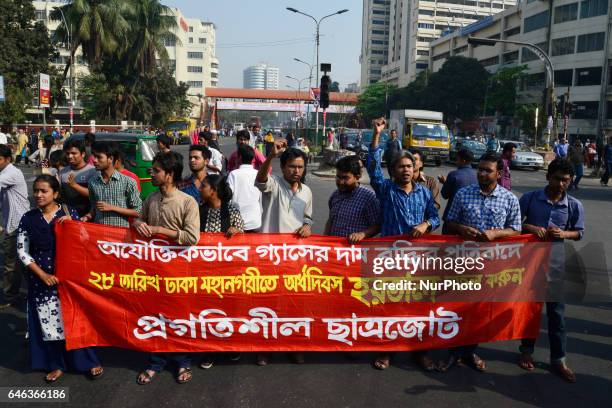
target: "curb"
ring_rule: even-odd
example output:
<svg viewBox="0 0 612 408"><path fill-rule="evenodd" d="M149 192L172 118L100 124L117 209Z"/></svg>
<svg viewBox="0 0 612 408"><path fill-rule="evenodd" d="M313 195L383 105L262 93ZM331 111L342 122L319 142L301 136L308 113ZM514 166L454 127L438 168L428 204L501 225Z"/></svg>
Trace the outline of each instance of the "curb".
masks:
<svg viewBox="0 0 612 408"><path fill-rule="evenodd" d="M318 177L327 178L335 178L335 173L331 173L322 171L313 171L310 173Z"/></svg>

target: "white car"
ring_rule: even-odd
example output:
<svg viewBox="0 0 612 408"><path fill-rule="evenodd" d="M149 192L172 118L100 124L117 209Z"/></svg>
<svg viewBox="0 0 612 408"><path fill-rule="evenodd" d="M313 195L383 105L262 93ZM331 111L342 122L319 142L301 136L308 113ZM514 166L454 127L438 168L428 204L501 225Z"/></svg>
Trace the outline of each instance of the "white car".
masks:
<svg viewBox="0 0 612 408"><path fill-rule="evenodd" d="M544 161L543 157L539 154L532 151L524 142L508 140L500 140L499 142L500 148L499 146L498 154L500 154L504 144L510 142L516 145L516 151L515 158L512 160L511 165L512 168L530 168L534 170L538 170L544 168Z"/></svg>

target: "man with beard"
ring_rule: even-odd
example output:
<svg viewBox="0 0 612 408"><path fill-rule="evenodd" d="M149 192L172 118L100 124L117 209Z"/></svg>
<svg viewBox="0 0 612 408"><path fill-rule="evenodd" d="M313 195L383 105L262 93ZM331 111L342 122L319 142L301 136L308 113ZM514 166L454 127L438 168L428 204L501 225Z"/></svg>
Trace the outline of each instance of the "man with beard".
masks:
<svg viewBox="0 0 612 408"><path fill-rule="evenodd" d="M135 181L129 177L122 174L114 168L114 159L111 146L102 142L95 142L92 146L92 154L94 158L94 166L98 173L89 180L88 187L91 210L80 219L84 222L91 221L101 224L123 227L129 227L129 219L139 217L142 209L142 202Z"/></svg>
<svg viewBox="0 0 612 408"><path fill-rule="evenodd" d="M64 167L59 173L61 185L61 196L63 201L69 206L74 207L80 217L82 217L90 211L90 206L88 184L90 179L96 175L96 171L93 166L85 162L85 154L86 150L84 145L81 141L75 140L69 140L64 145L64 151L68 166Z"/></svg>
<svg viewBox="0 0 612 408"><path fill-rule="evenodd" d="M191 145L189 151L189 167L192 174L177 184L178 189L194 198L198 204L202 203L200 191L204 178L208 175L207 170L208 164L212 154L209 148L202 145Z"/></svg>
<svg viewBox="0 0 612 408"><path fill-rule="evenodd" d="M521 230L521 215L519 202L516 196L498 183L504 167L502 160L493 153L487 153L480 158L477 173L478 184L467 186L458 191L447 214L446 219L450 233L457 234L470 241L490 242L500 238L519 235ZM457 363L466 363L478 371L485 371L486 367L485 361L476 354L477 344L452 348L448 359L440 365L439 370L445 372Z"/></svg>

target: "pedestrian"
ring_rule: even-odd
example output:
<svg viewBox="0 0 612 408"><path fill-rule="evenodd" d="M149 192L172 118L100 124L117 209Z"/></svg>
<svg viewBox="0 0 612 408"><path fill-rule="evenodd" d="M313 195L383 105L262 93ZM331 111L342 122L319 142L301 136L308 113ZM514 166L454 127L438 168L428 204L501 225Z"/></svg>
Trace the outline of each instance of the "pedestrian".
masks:
<svg viewBox="0 0 612 408"><path fill-rule="evenodd" d="M75 208L80 217L84 216L90 209L88 184L90 179L95 175L96 171L93 166L85 162L85 146L80 140L69 140L64 145L64 151L68 165L59 172L61 187L61 196L63 201L68 205Z"/></svg>
<svg viewBox="0 0 612 408"><path fill-rule="evenodd" d="M343 128L341 132L339 137L340 149L348 149L348 136L344 128Z"/></svg>
<svg viewBox="0 0 612 408"><path fill-rule="evenodd" d="M404 235L417 238L439 227L440 223L438 212L431 191L413 180L415 160L411 152L404 152L393 157L389 164L392 175L391 179L385 179L382 172L381 163L382 150L379 146L380 137L386 123L384 118L374 121L373 135L366 163L371 185L373 188L380 203L382 215L381 230L381 236ZM413 352L413 358L424 371L433 371L434 363L426 352ZM390 365L391 353L380 353L374 361L374 367L381 370L387 369Z"/></svg>
<svg viewBox="0 0 612 408"><path fill-rule="evenodd" d="M115 169L113 151L109 144L101 142L95 142L92 147L92 154L94 158L94 166L97 171L96 175L90 178L88 183L89 197L91 208L88 213L81 217L81 221L86 222L91 221L95 223L123 227L130 227L130 220L139 217L142 210L142 202L135 181L129 177L122 174Z"/></svg>
<svg viewBox="0 0 612 408"><path fill-rule="evenodd" d="M21 163L22 159L26 165L29 166L28 151L28 138L23 129L21 127L18 131L17 140L17 151L16 164Z"/></svg>
<svg viewBox="0 0 612 408"><path fill-rule="evenodd" d="M111 143L111 154L114 160L113 165L115 169L121 174L127 176L135 181L138 192L141 192L140 178L134 173L125 168L125 155L120 147L119 143Z"/></svg>
<svg viewBox="0 0 612 408"><path fill-rule="evenodd" d="M8 143L8 136L6 134L2 132L1 127L0 129L0 145L7 145Z"/></svg>
<svg viewBox="0 0 612 408"><path fill-rule="evenodd" d="M456 194L461 188L478 183L476 172L472 167L471 164L474 160L473 154L469 149L463 148L458 150L456 157L456 161L457 169L449 173L447 177L439 176L438 179L442 184L441 195L447 202L442 218L444 222L442 229L442 234L450 234L447 223L446 223L448 211L450 210L454 198Z"/></svg>
<svg viewBox="0 0 612 408"><path fill-rule="evenodd" d="M171 152L171 148L169 147L173 144L173 139L170 137L163 134L156 136L156 143L159 151L163 153L167 153Z"/></svg>
<svg viewBox="0 0 612 408"><path fill-rule="evenodd" d="M40 167L43 171L44 174L48 174L50 156L54 151L61 150L61 146L59 146L54 143L54 139L50 136L46 136L43 142L43 147L37 150L29 156L29 161L34 162L36 167Z"/></svg>
<svg viewBox="0 0 612 408"><path fill-rule="evenodd" d="M592 169L595 165L595 157L597 153L596 145L594 140L590 140L592 141L588 141L586 148L587 149L588 167Z"/></svg>
<svg viewBox="0 0 612 408"><path fill-rule="evenodd" d="M211 130L210 133L210 138L208 141L208 146L209 148L213 148L219 151L220 151L220 149L218 141L218 131L216 130Z"/></svg>
<svg viewBox="0 0 612 408"><path fill-rule="evenodd" d="M568 151L569 145L566 138L562 136L557 144L556 143L553 149L553 150L555 154L556 158L560 158L564 159L567 158Z"/></svg>
<svg viewBox="0 0 612 408"><path fill-rule="evenodd" d="M274 144L274 137L272 131L267 131L264 137L265 147L265 152L266 156L268 156L271 149Z"/></svg>
<svg viewBox="0 0 612 408"><path fill-rule="evenodd" d="M521 216L519 202L516 196L507 189L498 184L503 168L503 160L492 153L487 153L479 159L477 175L478 183L464 187L457 192L447 215L447 221L450 232L459 235L468 240L489 242L502 238L521 234ZM444 372L460 362L468 364L478 371L486 371L486 362L476 354L478 344L472 344L451 349L447 360L439 366L439 370Z"/></svg>
<svg viewBox="0 0 612 408"><path fill-rule="evenodd" d="M286 138L288 147L291 148L291 147L295 147L296 143L296 140L293 132L291 131L289 131Z"/></svg>
<svg viewBox="0 0 612 408"><path fill-rule="evenodd" d="M100 378L104 371L92 347L66 351L64 328L57 285L59 281L55 275L54 262L56 253L54 228L56 223L69 219L78 220L78 215L74 209L58 203L60 185L57 179L50 175L40 175L34 180L33 193L37 208L26 212L19 223L17 239L19 260L31 272L26 275L28 284L27 306L28 340L32 370L43 370L47 372L44 380L48 383L54 383L70 368L81 373L86 373L92 379Z"/></svg>
<svg viewBox="0 0 612 408"><path fill-rule="evenodd" d="M200 133L198 137L198 144L204 146L208 148L211 154L210 158L206 166L207 172L209 174L221 174L223 167L224 157L222 153L218 150L209 146L209 142L212 136L210 132L206 131Z"/></svg>
<svg viewBox="0 0 612 408"><path fill-rule="evenodd" d="M499 142L496 137L496 133L492 132L490 136L486 146L487 148L487 152L491 152L496 153L499 149Z"/></svg>
<svg viewBox="0 0 612 408"><path fill-rule="evenodd" d="M608 143L603 147L602 152L602 159L601 161L604 168L604 173L600 181L601 185L607 187L608 185L609 178L612 173L612 135L608 139Z"/></svg>
<svg viewBox="0 0 612 408"><path fill-rule="evenodd" d="M93 161L94 159L91 150L92 145L95 143L95 134L92 132L88 132L84 135L83 142L85 147L87 162L88 165L92 165L93 167Z"/></svg>
<svg viewBox="0 0 612 408"><path fill-rule="evenodd" d="M49 165L48 174L49 174L55 177L60 181L59 172L67 165L64 152L63 150L56 150L50 154L49 159Z"/></svg>
<svg viewBox="0 0 612 408"><path fill-rule="evenodd" d="M4 298L0 303L0 309L18 304L20 300L20 290L23 274L22 263L17 261L17 228L21 218L30 208L27 187L22 171L12 164L12 151L7 145L1 144L0 149L0 204L2 213L1 222L3 237L2 242L3 264L3 292Z"/></svg>
<svg viewBox="0 0 612 408"><path fill-rule="evenodd" d="M238 151L236 150L230 155L227 168L228 172L238 169L242 165L238 158ZM244 144L249 145L250 136L248 131L243 129L236 133L236 145L238 149L239 146ZM253 167L258 170L265 161L265 157L259 150L254 148L254 153L255 155L252 162Z"/></svg>
<svg viewBox="0 0 612 408"><path fill-rule="evenodd" d="M397 135L397 131L393 128L390 132L390 137L386 144L384 152L384 159L388 165L397 155L401 155L403 149L402 147L402 143L399 139Z"/></svg>
<svg viewBox="0 0 612 408"><path fill-rule="evenodd" d="M157 234L184 246L192 246L198 242L200 229L200 216L197 202L192 197L176 188L176 184L180 181L183 169L182 158L178 153L172 152L166 153L158 152L154 158L151 170L152 184L160 189L148 196L143 204L141 216L134 223L134 227L138 234L149 239ZM137 380L138 385L145 385L150 383L155 375L165 368L169 360L173 360L178 366L176 377L176 381L181 384L188 382L192 379L191 361L187 353L150 353L148 367L138 375Z"/></svg>
<svg viewBox="0 0 612 408"><path fill-rule="evenodd" d="M336 162L336 183L337 189L331 196L328 202L329 212L329 217L326 224L324 235L346 237L350 244L356 244L367 238L373 237L379 233L381 216L380 205L374 191L360 185L362 170L361 161L357 155L343 157Z"/></svg>
<svg viewBox="0 0 612 408"><path fill-rule="evenodd" d="M565 239L578 240L582 238L584 230L584 210L581 202L567 193L572 181L574 166L569 162L563 159L555 159L549 165L547 171L547 178L548 184L545 188L524 194L520 200L520 206L523 217L523 232L535 235L540 241L553 241L548 279L549 283L549 293L554 299L546 302L546 309L548 324L548 334L550 349L550 359L552 370L570 383L576 382L576 376L566 363L566 340L567 336L564 318L565 304L559 299L555 289L560 289L560 284L562 277L562 268L556 267L565 263L565 259L552 259L557 255L554 246L562 244ZM532 356L534 350L536 339L522 339L520 349L519 367L532 372L535 368Z"/></svg>
<svg viewBox="0 0 612 408"><path fill-rule="evenodd" d="M586 150L583 146L579 138L576 138L573 145L568 148L568 153L567 158L574 168L574 178L568 189L569 190L573 189L577 190L579 189L578 185L583 176L584 172L584 164L588 159Z"/></svg>
<svg viewBox="0 0 612 408"><path fill-rule="evenodd" d="M204 178L208 175L207 166L211 157L211 151L208 147L201 145L191 145L189 149L189 166L191 174L176 185L178 189L194 198L198 204L202 203L201 191L200 192Z"/></svg>
<svg viewBox="0 0 612 408"><path fill-rule="evenodd" d="M440 209L441 205L440 200L440 188L437 181L434 177L426 175L423 170L426 157L420 150L415 148L411 148L410 151L412 153L414 160L413 181L424 186L429 189L432 194L436 208Z"/></svg>
<svg viewBox="0 0 612 408"><path fill-rule="evenodd" d="M511 161L515 158L516 154L516 146L513 142L508 142L504 144L502 151L501 160L503 165L503 169L500 175L498 182L500 185L510 191L512 190L511 174L510 169Z"/></svg>
<svg viewBox="0 0 612 408"><path fill-rule="evenodd" d="M255 154L255 150L246 143L238 146L237 153L241 164L239 168L234 170L229 173L227 181L233 193L232 200L232 204L239 210L244 222L244 228L246 232L258 232L261 226L262 216L261 191L255 187L255 181L258 171L254 168L252 164Z"/></svg>
<svg viewBox="0 0 612 408"><path fill-rule="evenodd" d="M312 193L309 187L304 183L306 174L306 167L307 155L302 151L295 148L288 148L285 140L279 140L274 143L266 160L258 171L255 183L256 187L262 192L262 203L263 211L261 233L293 233L302 239L311 236L312 214ZM273 160L280 156L281 176L271 175L270 170ZM269 360L269 353L259 353L257 357L257 364L261 366L267 365ZM293 362L300 364L304 362L304 353L292 353Z"/></svg>

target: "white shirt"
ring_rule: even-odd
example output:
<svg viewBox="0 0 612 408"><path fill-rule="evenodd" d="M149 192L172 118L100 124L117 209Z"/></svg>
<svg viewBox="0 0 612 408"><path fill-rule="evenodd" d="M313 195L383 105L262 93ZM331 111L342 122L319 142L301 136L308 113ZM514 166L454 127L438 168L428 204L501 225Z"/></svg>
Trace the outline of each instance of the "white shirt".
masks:
<svg viewBox="0 0 612 408"><path fill-rule="evenodd" d="M261 197L261 192L255 185L255 181L258 171L254 169L252 165L248 164L243 164L237 169L230 172L227 181L233 192L232 202L239 210L244 221L245 230L254 230L261 227L262 214Z"/></svg>
<svg viewBox="0 0 612 408"><path fill-rule="evenodd" d="M211 152L212 155L209 164L220 169L223 169L223 154L216 149L211 147L207 147ZM219 174L220 172L207 169L207 173L210 174Z"/></svg>
<svg viewBox="0 0 612 408"><path fill-rule="evenodd" d="M8 144L8 140L6 134L5 134L2 132L0 132L0 144Z"/></svg>
<svg viewBox="0 0 612 408"><path fill-rule="evenodd" d="M9 235L16 230L22 217L25 212L29 211L30 207L30 203L28 199L28 195L27 186L22 171L10 163L0 172L0 205L2 212L3 227Z"/></svg>
<svg viewBox="0 0 612 408"><path fill-rule="evenodd" d="M262 193L262 203L263 211L261 232L266 233L293 233L305 224L312 225L312 193L309 187L301 183L297 191L293 192L290 185L282 176L270 175L265 183L255 183L255 185Z"/></svg>

